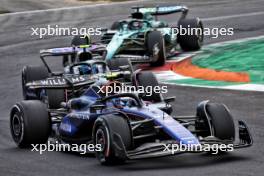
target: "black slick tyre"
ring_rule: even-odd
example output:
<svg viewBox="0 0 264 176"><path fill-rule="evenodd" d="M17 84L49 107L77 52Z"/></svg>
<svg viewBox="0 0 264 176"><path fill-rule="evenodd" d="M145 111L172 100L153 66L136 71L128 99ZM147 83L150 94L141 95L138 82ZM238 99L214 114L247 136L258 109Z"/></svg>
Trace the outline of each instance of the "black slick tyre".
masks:
<svg viewBox="0 0 264 176"><path fill-rule="evenodd" d="M21 148L30 147L31 144L42 144L46 143L50 134L51 130L51 121L45 104L38 100L25 100L27 101L22 101L13 106L11 110L10 117L10 124L11 134L13 139L17 145L17 146Z"/></svg>
<svg viewBox="0 0 264 176"><path fill-rule="evenodd" d="M38 98L38 92L33 92L29 93L29 91L27 87L26 88L26 84L30 82L44 79L48 78L49 74L47 68L44 66L25 66L22 71L22 78L21 76L22 82L22 86L23 96L25 100L35 99Z"/></svg>
<svg viewBox="0 0 264 176"><path fill-rule="evenodd" d="M107 165L118 164L122 163L126 161L126 156L122 155L116 153L116 147L114 143L114 139L115 135L118 135L122 140L125 149L129 149L132 145L132 136L130 127L128 123L127 119L119 115L109 114L110 115L105 115L98 118L95 122L95 124L93 128L93 140L95 145L101 145L101 149L100 151L96 151L96 156L99 162L103 165Z"/></svg>
<svg viewBox="0 0 264 176"><path fill-rule="evenodd" d="M187 51L193 51L198 50L202 47L203 43L203 37L204 39L203 30L203 25L200 19L198 18L194 18L196 19L181 19L178 23L179 28L185 29L186 31L189 29L190 29L195 32L191 33L193 34L188 34L182 35L178 34L178 42L182 50Z"/></svg>
<svg viewBox="0 0 264 176"><path fill-rule="evenodd" d="M166 61L165 44L163 37L163 36L160 31L152 31L148 33L147 32L146 41L146 45L147 51L151 58L152 56L155 61L156 62L151 62L151 66L160 66L164 65Z"/></svg>

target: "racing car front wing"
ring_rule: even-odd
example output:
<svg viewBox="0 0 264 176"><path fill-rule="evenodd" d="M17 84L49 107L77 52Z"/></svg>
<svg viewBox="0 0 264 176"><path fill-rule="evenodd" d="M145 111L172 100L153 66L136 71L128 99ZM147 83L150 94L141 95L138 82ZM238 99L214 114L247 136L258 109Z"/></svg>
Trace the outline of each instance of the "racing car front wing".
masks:
<svg viewBox="0 0 264 176"><path fill-rule="evenodd" d="M200 140L201 148L198 149L200 150L186 151L180 151L182 150L175 151L173 147L173 145L167 145L170 144L177 144L177 142L175 141L166 141L151 143L147 143L133 150L126 150L124 146L123 142L119 134L115 133L114 136L113 141L114 139L115 154L120 157L124 157L131 160L137 159L150 158L169 156L178 154L187 153L199 153L204 152L203 148L208 145L212 147L213 148L215 144L233 144L233 148L235 149L249 147L253 144L253 141L251 135L245 122L240 120L241 121L238 121L239 128L239 132L238 139L234 141L230 141L222 140L212 136L207 137Z"/></svg>

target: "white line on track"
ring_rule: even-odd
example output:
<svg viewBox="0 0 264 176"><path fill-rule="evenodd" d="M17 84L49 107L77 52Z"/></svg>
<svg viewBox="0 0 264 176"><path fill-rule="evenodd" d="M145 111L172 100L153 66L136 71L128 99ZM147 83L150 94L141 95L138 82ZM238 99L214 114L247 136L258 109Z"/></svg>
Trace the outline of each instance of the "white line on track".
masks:
<svg viewBox="0 0 264 176"><path fill-rule="evenodd" d="M206 18L202 18L203 21L208 21L223 20L233 18L247 17L251 16L264 15L264 12L262 11L258 12L247 13L237 14L224 16L212 17Z"/></svg>
<svg viewBox="0 0 264 176"><path fill-rule="evenodd" d="M230 44L234 43L245 42L249 40L264 39L264 35L260 35L260 36L253 37L249 37L243 38L232 40L219 42L210 44L203 46L203 48L210 47L214 46L212 47L220 46L226 44ZM199 50L198 52L200 52Z"/></svg>
<svg viewBox="0 0 264 176"><path fill-rule="evenodd" d="M237 86L231 87L233 86L225 86L227 87L223 86L222 87L212 86L198 85L184 84L179 84L164 82L162 82L162 84L173 85L181 86L186 87L192 87L207 88L211 89L226 90L242 91L257 92L264 92L264 87L263 85L251 84L244 84Z"/></svg>

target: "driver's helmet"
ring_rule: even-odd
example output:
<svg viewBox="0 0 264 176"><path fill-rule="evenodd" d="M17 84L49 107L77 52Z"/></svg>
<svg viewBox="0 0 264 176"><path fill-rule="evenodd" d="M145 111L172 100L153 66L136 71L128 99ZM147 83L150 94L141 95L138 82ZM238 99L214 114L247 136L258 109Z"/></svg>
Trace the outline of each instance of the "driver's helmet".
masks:
<svg viewBox="0 0 264 176"><path fill-rule="evenodd" d="M135 101L131 98L127 97L125 98L115 98L112 100L114 107L119 108L130 107L136 105Z"/></svg>
<svg viewBox="0 0 264 176"><path fill-rule="evenodd" d="M73 74L82 75L87 75L92 74L92 69L90 65L82 64L84 65L80 65L74 66L72 72L73 70Z"/></svg>
<svg viewBox="0 0 264 176"><path fill-rule="evenodd" d="M123 102L121 98L115 98L111 100L113 101L112 102L115 108L119 108L119 109L124 107L125 106L127 105L124 103L124 100Z"/></svg>
<svg viewBox="0 0 264 176"><path fill-rule="evenodd" d="M140 30L143 26L143 22L138 20L134 20L136 21L131 21L129 24L129 29L132 30Z"/></svg>

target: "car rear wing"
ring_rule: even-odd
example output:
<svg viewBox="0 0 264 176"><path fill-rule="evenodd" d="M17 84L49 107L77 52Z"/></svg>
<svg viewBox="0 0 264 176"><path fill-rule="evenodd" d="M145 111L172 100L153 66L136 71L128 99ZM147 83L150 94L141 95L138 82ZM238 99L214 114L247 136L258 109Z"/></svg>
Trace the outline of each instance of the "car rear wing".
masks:
<svg viewBox="0 0 264 176"><path fill-rule="evenodd" d="M144 14L145 13L150 13L152 15L166 15L174 13L183 12L181 13L187 14L188 10L189 9L185 6L175 5L177 6L163 6L159 7L161 6L153 7L139 7L141 6L132 7L132 9L135 9L135 12L139 12Z"/></svg>
<svg viewBox="0 0 264 176"><path fill-rule="evenodd" d="M80 52L87 52L102 51L106 51L106 46L101 44L93 44L91 45L84 45L68 47L56 48L40 50L40 55L41 57L52 56L61 56L65 55L74 54Z"/></svg>
<svg viewBox="0 0 264 176"><path fill-rule="evenodd" d="M52 73L51 69L45 59L46 57L53 56L61 56L68 58L69 55L73 56L75 58L77 53L89 53L92 55L98 55L103 58L104 58L107 51L106 49L106 45L102 44L93 44L89 45L84 45L68 47L56 48L46 49L40 50L40 58L43 63L47 69L49 73ZM72 60L74 60L73 58Z"/></svg>

